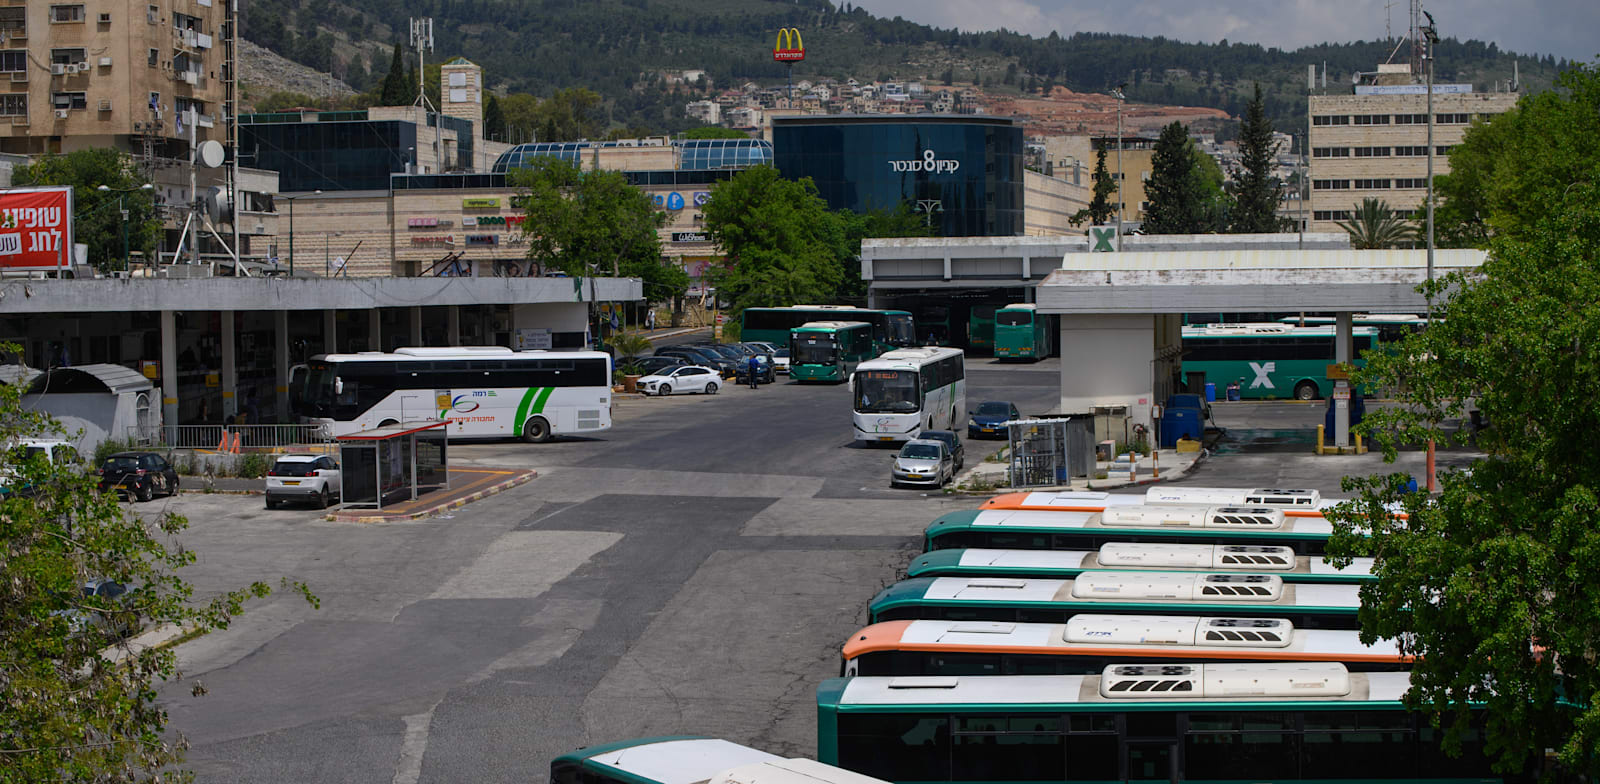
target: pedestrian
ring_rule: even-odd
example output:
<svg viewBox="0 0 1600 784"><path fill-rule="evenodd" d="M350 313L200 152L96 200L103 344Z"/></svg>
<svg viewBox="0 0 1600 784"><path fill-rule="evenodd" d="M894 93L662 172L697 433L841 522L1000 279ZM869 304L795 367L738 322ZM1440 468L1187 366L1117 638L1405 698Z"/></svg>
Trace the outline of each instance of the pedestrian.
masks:
<svg viewBox="0 0 1600 784"><path fill-rule="evenodd" d="M656 321L655 311L651 308L647 310L646 317L646 329L652 331L655 329Z"/></svg>
<svg viewBox="0 0 1600 784"><path fill-rule="evenodd" d="M758 389L760 375L758 358L753 355L748 358L747 368L748 367L749 384L751 389Z"/></svg>

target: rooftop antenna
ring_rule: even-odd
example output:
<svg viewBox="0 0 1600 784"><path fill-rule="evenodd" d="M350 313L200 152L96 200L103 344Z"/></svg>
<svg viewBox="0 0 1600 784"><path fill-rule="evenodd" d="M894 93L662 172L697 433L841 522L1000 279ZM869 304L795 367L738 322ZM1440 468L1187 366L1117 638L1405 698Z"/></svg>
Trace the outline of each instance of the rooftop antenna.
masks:
<svg viewBox="0 0 1600 784"><path fill-rule="evenodd" d="M1425 43L1421 39L1420 31L1423 26L1421 18L1422 14L1421 0L1411 0L1410 7L1409 38L1412 43L1410 60L1411 72L1414 76L1422 74L1425 57Z"/></svg>
<svg viewBox="0 0 1600 784"><path fill-rule="evenodd" d="M422 108L427 111L435 111L426 95L425 86L426 79L425 72L425 53L433 51L434 47L433 26L433 18L409 19L410 29L410 44L417 49L418 63L418 96L413 105Z"/></svg>
<svg viewBox="0 0 1600 784"><path fill-rule="evenodd" d="M1386 41L1393 41L1392 28L1392 14L1391 10L1393 6L1397 4L1394 0L1391 0L1385 4L1386 18Z"/></svg>

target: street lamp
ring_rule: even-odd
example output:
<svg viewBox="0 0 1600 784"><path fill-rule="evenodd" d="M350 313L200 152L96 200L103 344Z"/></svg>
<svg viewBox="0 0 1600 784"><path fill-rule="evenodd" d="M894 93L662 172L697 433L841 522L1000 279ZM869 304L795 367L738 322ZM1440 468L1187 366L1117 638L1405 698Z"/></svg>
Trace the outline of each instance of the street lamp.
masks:
<svg viewBox="0 0 1600 784"><path fill-rule="evenodd" d="M1427 96L1427 113L1426 232L1427 320L1424 324L1424 330L1432 318L1432 286L1434 279L1434 219L1435 197L1433 176L1434 142L1433 82L1434 64L1434 51L1438 41L1434 20L1430 13L1423 11L1429 23L1419 29L1425 42L1424 61ZM1431 439L1427 443L1426 464L1426 490L1431 493L1437 490L1435 442Z"/></svg>
<svg viewBox="0 0 1600 784"><path fill-rule="evenodd" d="M319 189L309 194L302 194L299 196L290 196L278 193L278 197L289 201L290 205L289 215L290 219L289 258L289 276L292 278L294 274L294 202L299 199L308 196L322 195L323 191Z"/></svg>
<svg viewBox="0 0 1600 784"><path fill-rule="evenodd" d="M1122 107L1125 96L1122 89L1127 85L1123 83L1114 88L1110 93L1117 101L1116 163L1117 169L1117 187L1118 201L1117 224L1118 246L1123 232L1124 208L1124 189L1125 180L1122 165L1123 132L1122 127Z"/></svg>
<svg viewBox="0 0 1600 784"><path fill-rule="evenodd" d="M123 271L127 272L130 266L129 253L128 224L129 213L125 205L125 194L138 191L153 191L154 187L152 183L145 183L136 187L115 189L103 184L96 187L98 192L118 192L118 204L120 213L122 229Z"/></svg>
<svg viewBox="0 0 1600 784"><path fill-rule="evenodd" d="M931 226L931 222L932 214L936 212L943 213L942 200L936 199L918 199L916 211L925 213L925 226Z"/></svg>

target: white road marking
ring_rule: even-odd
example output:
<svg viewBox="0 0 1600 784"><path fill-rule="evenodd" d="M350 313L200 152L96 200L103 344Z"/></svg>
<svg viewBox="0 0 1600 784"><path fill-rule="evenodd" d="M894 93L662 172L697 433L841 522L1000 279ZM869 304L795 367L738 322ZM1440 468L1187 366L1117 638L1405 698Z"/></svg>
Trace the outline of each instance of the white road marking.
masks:
<svg viewBox="0 0 1600 784"><path fill-rule="evenodd" d="M423 760L428 740L432 717L438 703L434 703L426 712L402 717L405 724L405 733L392 784L416 784L420 779Z"/></svg>

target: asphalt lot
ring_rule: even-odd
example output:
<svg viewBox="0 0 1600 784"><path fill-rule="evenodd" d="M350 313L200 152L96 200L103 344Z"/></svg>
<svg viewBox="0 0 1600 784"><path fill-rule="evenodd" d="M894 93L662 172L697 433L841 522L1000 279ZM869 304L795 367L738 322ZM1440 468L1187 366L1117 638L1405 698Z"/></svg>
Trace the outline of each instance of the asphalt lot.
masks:
<svg viewBox="0 0 1600 784"><path fill-rule="evenodd" d="M651 735L708 734L788 755L812 755L815 743L814 686L838 671L838 645L863 623L866 600L897 576L918 546L917 533L934 517L982 499L887 488L890 450L852 445L845 388L780 383L754 391L729 385L720 395L620 400L614 428L600 437L541 445L491 443L456 446L453 461L536 468L539 479L441 518L377 525L329 523L310 510L264 510L259 496L183 495L169 504L192 522L182 540L200 559L186 574L201 594L284 576L307 581L324 602L319 611L286 594L258 603L229 629L181 646L182 680L162 689L175 728L192 742L188 760L203 782L543 782L550 757L583 745ZM1243 447L1202 463L1185 484L1309 486L1335 493L1340 472L1379 468L1377 456L1316 458L1303 449L1285 450L1271 435L1320 418L1321 407L1282 403L1218 405L1217 420ZM1055 406L1058 364L1001 365L969 361L969 400L1010 399L1031 415ZM968 442L968 463L994 452L999 442ZM190 697L192 680L204 682L208 696Z"/></svg>

